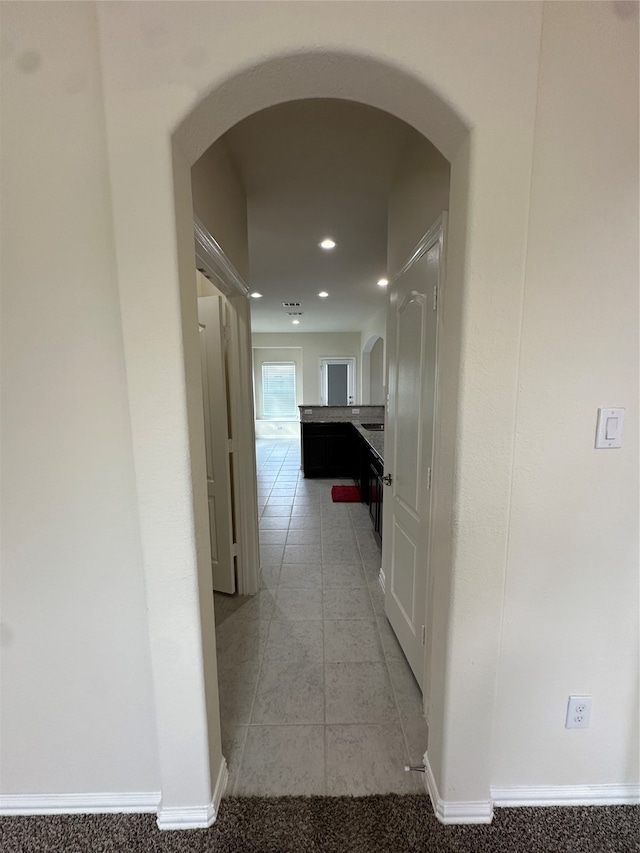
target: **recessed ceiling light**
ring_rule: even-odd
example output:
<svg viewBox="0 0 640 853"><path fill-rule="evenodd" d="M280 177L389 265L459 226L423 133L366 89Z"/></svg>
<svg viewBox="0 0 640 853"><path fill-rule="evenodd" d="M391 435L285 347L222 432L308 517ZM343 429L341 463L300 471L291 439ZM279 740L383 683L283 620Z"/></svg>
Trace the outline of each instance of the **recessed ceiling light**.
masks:
<svg viewBox="0 0 640 853"><path fill-rule="evenodd" d="M329 293L325 291L322 291L318 293L318 296L322 298L325 298L329 296Z"/></svg>
<svg viewBox="0 0 640 853"><path fill-rule="evenodd" d="M388 279L384 278L382 278L377 281L377 285L381 287L384 287L388 285Z"/></svg>
<svg viewBox="0 0 640 853"><path fill-rule="evenodd" d="M332 238L328 237L324 239L319 243L320 247L325 250L329 250L334 249L337 244Z"/></svg>
<svg viewBox="0 0 640 853"><path fill-rule="evenodd" d="M300 323L300 321L296 319L295 318L292 322L293 325L299 325Z"/></svg>
<svg viewBox="0 0 640 853"><path fill-rule="evenodd" d="M263 295L261 293L257 292L252 292L251 295L251 297L255 299L262 298Z"/></svg>

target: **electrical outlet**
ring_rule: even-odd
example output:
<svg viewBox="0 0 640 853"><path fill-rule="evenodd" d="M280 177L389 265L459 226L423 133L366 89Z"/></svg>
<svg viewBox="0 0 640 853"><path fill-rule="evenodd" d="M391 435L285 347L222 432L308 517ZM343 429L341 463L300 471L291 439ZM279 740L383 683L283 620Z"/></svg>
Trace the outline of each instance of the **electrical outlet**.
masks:
<svg viewBox="0 0 640 853"><path fill-rule="evenodd" d="M352 414L360 414L360 408L352 408Z"/></svg>
<svg viewBox="0 0 640 853"><path fill-rule="evenodd" d="M566 718L565 727L569 729L574 728L589 728L592 698L591 696L569 696Z"/></svg>

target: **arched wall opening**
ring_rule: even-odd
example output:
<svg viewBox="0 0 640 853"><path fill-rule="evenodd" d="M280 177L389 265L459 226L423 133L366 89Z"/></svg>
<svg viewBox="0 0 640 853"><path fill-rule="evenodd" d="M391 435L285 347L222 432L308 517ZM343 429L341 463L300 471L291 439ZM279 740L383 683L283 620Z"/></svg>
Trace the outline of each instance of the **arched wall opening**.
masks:
<svg viewBox="0 0 640 853"><path fill-rule="evenodd" d="M362 392L363 402L374 405L383 405L385 401L385 358L384 341L382 337L374 334L366 342L362 351Z"/></svg>
<svg viewBox="0 0 640 853"><path fill-rule="evenodd" d="M235 65L211 90L173 90L158 100L143 86L130 97L106 102L113 154L111 171L122 316L141 527L163 802L160 812L199 802L208 816L221 761L212 594L204 558L207 530L205 489L201 463L204 456L193 278L193 243L190 168L205 150L237 122L262 109L284 101L317 97L355 100L396 115L431 141L452 164L447 264L447 299L442 307L447 330L440 354L440 418L447 424L437 449L434 481L439 494L434 517L433 641L429 675L431 686L429 761L438 796L448 800L489 803L490 743L498 649L511 455L503 442L485 452L491 472L490 501L485 484L479 495L477 463L472 448L489 395L493 411L512 417L515 336L507 336L490 357L506 365L508 393L500 380L483 387L483 406L476 399L473 370L461 370L465 353L481 354L495 323L508 325L517 313L517 287L498 317L485 309L495 276L481 273L486 259L480 236L490 220L497 233L502 225L499 210L488 219L477 195L488 182L517 174L516 191L528 185L519 161L527 162L514 141L515 164L488 144L489 136L472 132L460 80L432 82L386 61L361 54L318 48ZM491 512L492 541L473 542L473 508L482 505ZM472 569L478 564L492 567L472 619L459 620L477 594ZM525 231L520 245L500 257L506 272L522 270ZM118 120L121 108L140 130L134 144ZM154 190L143 197L131 188L134 174ZM470 692L479 712L470 727L465 721ZM149 299L154 298L154 317L148 318ZM465 410L464 430L457 414Z"/></svg>
<svg viewBox="0 0 640 853"><path fill-rule="evenodd" d="M195 388L198 379L192 321L183 322L192 313L187 304L191 294L192 239L186 235L190 220L179 198L187 199L189 169L205 150L237 122L269 106L286 101L317 97L346 99L382 109L410 124L439 149L451 163L452 177L451 222L449 233L449 275L453 280L451 306L460 299L464 256L469 169L468 129L458 115L432 91L396 68L353 55L312 53L279 58L235 77L208 95L178 127L173 138L173 155L177 218L181 264L181 294L187 387ZM441 623L433 625L434 637L427 645L436 657L425 666L430 675L429 759L438 783L443 776L445 707L446 647L443 641L447 630L452 567L448 517L452 510L452 466L443 461L454 458L455 414L459 406L456 396L462 316L454 307L449 310L446 322L450 334L440 353L440 390L441 412L448 411L445 439L450 446L436 448L436 458L441 461L435 472L435 487L443 493L440 504L442 534L434 547L440 561L436 592ZM197 549L200 554L206 552L205 505L203 490L194 487L194 514ZM195 461L201 451L200 408L197 404L188 416L191 441L192 477L197 477ZM209 615L202 626L203 645L211 644L215 628ZM215 729L217 724L209 710L209 726ZM402 106L399 110L398 90L403 92ZM209 592L203 590L209 611ZM219 742L215 731L210 737ZM215 694L215 685L207 691Z"/></svg>

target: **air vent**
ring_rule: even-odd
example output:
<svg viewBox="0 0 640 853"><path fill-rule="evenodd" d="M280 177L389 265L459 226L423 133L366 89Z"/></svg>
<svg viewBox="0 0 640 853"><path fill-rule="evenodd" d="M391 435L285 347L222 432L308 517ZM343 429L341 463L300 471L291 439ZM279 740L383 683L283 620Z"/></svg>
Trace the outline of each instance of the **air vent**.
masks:
<svg viewBox="0 0 640 853"><path fill-rule="evenodd" d="M290 316L302 316L303 314L303 312L289 311L286 313Z"/></svg>
<svg viewBox="0 0 640 853"><path fill-rule="evenodd" d="M301 306L301 302L283 302L282 304L284 309L295 308L300 308Z"/></svg>

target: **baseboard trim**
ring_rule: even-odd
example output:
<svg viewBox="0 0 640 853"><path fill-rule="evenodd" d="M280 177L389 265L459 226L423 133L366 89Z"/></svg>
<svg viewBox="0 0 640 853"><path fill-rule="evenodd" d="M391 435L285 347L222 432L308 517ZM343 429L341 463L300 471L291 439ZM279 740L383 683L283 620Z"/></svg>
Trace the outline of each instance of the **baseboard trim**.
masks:
<svg viewBox="0 0 640 853"><path fill-rule="evenodd" d="M119 813L152 813L157 811L161 796L159 792L132 792L110 793L90 793L72 794L68 793L52 794L0 794L0 815L12 816L35 814L49 815L58 814L96 814Z"/></svg>
<svg viewBox="0 0 640 853"><path fill-rule="evenodd" d="M603 784L604 785L491 787L491 794L495 807L552 806L627 805L640 805L640 784Z"/></svg>
<svg viewBox="0 0 640 853"><path fill-rule="evenodd" d="M438 820L444 824L490 824L493 818L493 806L490 800L482 801L444 801L440 796L437 786L429 761L427 752L425 756L425 787L432 803L434 812Z"/></svg>
<svg viewBox="0 0 640 853"><path fill-rule="evenodd" d="M379 571L378 580L380 586L384 594L385 592L385 575L383 570L382 567Z"/></svg>
<svg viewBox="0 0 640 853"><path fill-rule="evenodd" d="M175 830L202 829L210 827L215 821L219 810L221 800L228 782L228 770L226 760L222 758L212 800L209 804L199 807L163 807L161 802L158 808L157 824L160 830Z"/></svg>

